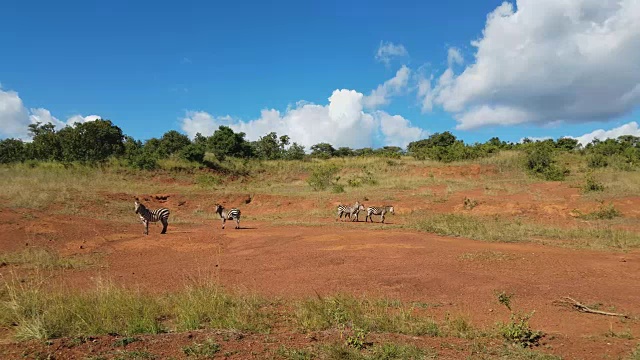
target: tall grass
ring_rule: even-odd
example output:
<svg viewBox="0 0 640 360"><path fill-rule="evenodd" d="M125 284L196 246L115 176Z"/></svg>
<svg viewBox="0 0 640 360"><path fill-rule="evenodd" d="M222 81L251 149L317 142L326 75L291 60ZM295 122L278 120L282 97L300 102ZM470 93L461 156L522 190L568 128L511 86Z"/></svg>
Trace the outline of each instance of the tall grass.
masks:
<svg viewBox="0 0 640 360"><path fill-rule="evenodd" d="M204 284L189 286L184 290L175 294L151 295L118 287L110 283L98 283L94 290L81 292L64 289L45 289L45 279L24 282L14 279L6 283L0 294L0 326L13 329L16 338L20 340L112 334L126 335L141 334L155 334L172 330L191 330L203 327L265 332L271 327L266 316L262 311L262 304L257 298L229 295L213 284Z"/></svg>

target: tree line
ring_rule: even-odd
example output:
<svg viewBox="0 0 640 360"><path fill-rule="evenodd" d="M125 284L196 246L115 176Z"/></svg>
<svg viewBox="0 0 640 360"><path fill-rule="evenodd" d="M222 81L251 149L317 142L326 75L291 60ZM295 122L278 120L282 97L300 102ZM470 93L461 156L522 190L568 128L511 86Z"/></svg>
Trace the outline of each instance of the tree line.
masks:
<svg viewBox="0 0 640 360"><path fill-rule="evenodd" d="M291 140L289 136L271 132L254 141L247 141L245 133L233 131L230 127L220 126L210 137L198 133L193 140L175 130L168 131L159 138L152 138L142 142L124 134L121 129L109 120L100 119L95 121L73 124L57 131L52 123L40 123L30 124L28 129L33 141L27 142L12 138L0 140L0 163L24 162L29 160L94 163L103 162L111 158L121 159L129 166L140 169L155 169L159 159L174 157L206 165L205 154L210 152L220 163L228 157L250 159L277 160L301 160L309 158L322 158L362 156L379 156L393 158L408 155L420 160L432 160L444 162L471 160L489 156L503 150L522 150L533 156L541 154L542 167L549 168L544 163L558 151L569 151L588 156L588 165L592 167L604 167L615 164L633 167L640 163L640 138L628 135L602 141L596 140L582 147L576 139L566 138L533 141L526 139L520 143L506 142L494 137L483 143L467 144L448 131L434 134L425 139L409 143L406 149L395 146L353 149L349 147L335 147L328 143L319 143L311 146L307 155L305 147ZM530 168L538 166L533 163Z"/></svg>

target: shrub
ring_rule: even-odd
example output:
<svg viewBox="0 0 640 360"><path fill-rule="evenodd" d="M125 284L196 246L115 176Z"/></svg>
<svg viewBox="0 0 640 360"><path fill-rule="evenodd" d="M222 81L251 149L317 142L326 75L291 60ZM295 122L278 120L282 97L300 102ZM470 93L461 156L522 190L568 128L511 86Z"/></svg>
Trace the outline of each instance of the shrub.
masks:
<svg viewBox="0 0 640 360"><path fill-rule="evenodd" d="M543 332L530 329L529 320L534 313L533 311L531 314L512 313L510 317L510 321L506 323L499 323L498 332L502 336L507 340L523 347L530 347L536 345L543 336Z"/></svg>
<svg viewBox="0 0 640 360"><path fill-rule="evenodd" d="M585 183L582 189L585 192L604 191L604 185L596 180L593 176L592 174L588 174L585 179Z"/></svg>
<svg viewBox="0 0 640 360"><path fill-rule="evenodd" d="M307 181L313 190L317 191L324 190L330 186L337 185L336 175L341 169L335 165L331 164L322 164L315 168Z"/></svg>
<svg viewBox="0 0 640 360"><path fill-rule="evenodd" d="M587 161L587 163L588 167L593 168L600 168L607 167L609 164L607 157L601 154L595 154L588 156Z"/></svg>
<svg viewBox="0 0 640 360"><path fill-rule="evenodd" d="M194 144L189 144L182 149L180 154L183 159L199 163L203 163L205 155L205 151L202 147Z"/></svg>
<svg viewBox="0 0 640 360"><path fill-rule="evenodd" d="M526 161L525 165L528 171L530 171L533 175L544 178L545 180L556 181L564 180L565 176L569 173L569 170L563 167L558 166L554 158L554 148L546 142L538 142L530 145L526 150Z"/></svg>

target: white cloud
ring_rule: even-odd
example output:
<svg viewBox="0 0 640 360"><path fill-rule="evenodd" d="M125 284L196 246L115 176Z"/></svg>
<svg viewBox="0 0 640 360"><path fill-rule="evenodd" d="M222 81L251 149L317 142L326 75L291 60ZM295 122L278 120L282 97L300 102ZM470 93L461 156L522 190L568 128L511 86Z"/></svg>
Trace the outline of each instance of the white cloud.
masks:
<svg viewBox="0 0 640 360"><path fill-rule="evenodd" d="M456 47L452 47L448 49L448 67L450 68L454 66L452 65L460 65L464 63L463 57L459 49L455 48Z"/></svg>
<svg viewBox="0 0 640 360"><path fill-rule="evenodd" d="M584 146L590 143L595 139L603 140L611 138L615 139L623 135L631 135L635 136L640 137L640 129L638 123L634 122L630 122L619 127L608 130L600 129L594 131L583 135L578 137L570 137L578 140L578 142Z"/></svg>
<svg viewBox="0 0 640 360"><path fill-rule="evenodd" d="M423 111L430 111L434 105L454 114L460 129L471 129L485 126L524 123L546 124L559 121L580 122L611 119L629 112L640 104L640 0L584 0L566 1L544 0L517 0L517 11L511 3L505 2L488 15L482 37L471 44L476 47L475 62L469 65L459 74L453 74L452 65L461 63L462 57L457 49L449 49L448 56L449 67L436 82L422 78L419 90Z"/></svg>
<svg viewBox="0 0 640 360"><path fill-rule="evenodd" d="M334 91L328 99L328 105L319 105L302 101L282 113L276 109L262 110L260 118L248 121L233 120L228 117L219 118L205 112L188 112L182 120L182 129L192 138L198 132L208 137L221 125L229 126L237 132L245 132L249 140L256 140L268 133L274 131L281 135L286 134L294 141L308 148L312 145L322 142L329 142L335 147L347 146L355 148L370 147L374 145L374 139L381 137L385 145L405 145L411 141L418 140L424 132L420 129L412 126L409 121L399 116L392 116L382 111L368 113L363 110L364 95L354 90L343 89Z"/></svg>
<svg viewBox="0 0 640 360"><path fill-rule="evenodd" d="M371 91L370 95L364 97L363 104L366 109L373 109L388 104L391 96L395 96L401 94L403 90L407 87L411 70L407 67L403 65L396 73L394 77L386 81L375 89Z"/></svg>
<svg viewBox="0 0 640 360"><path fill-rule="evenodd" d="M60 128L79 122L93 121L102 117L96 115L83 116L81 115L76 115L69 117L65 123L52 115L49 110L42 108L38 108L27 110L17 92L13 91L3 91L0 87L0 138L7 138L12 137L24 140L29 140L28 125L33 123L40 122L44 124L51 123Z"/></svg>
<svg viewBox="0 0 640 360"><path fill-rule="evenodd" d="M377 51L375 58L379 61L389 65L392 58L397 57L405 57L409 55L405 47L401 44L394 44L391 42L383 42L381 41L380 45Z"/></svg>
<svg viewBox="0 0 640 360"><path fill-rule="evenodd" d="M29 123L29 114L17 92L13 91L3 91L0 87L0 137L14 137L23 139L27 137L27 127Z"/></svg>
<svg viewBox="0 0 640 360"><path fill-rule="evenodd" d="M390 115L385 112L379 111L375 114L380 123L380 129L385 141L385 145L394 146L398 146L405 148L410 142L422 139L427 137L429 133L420 128L411 126L411 122L400 115Z"/></svg>

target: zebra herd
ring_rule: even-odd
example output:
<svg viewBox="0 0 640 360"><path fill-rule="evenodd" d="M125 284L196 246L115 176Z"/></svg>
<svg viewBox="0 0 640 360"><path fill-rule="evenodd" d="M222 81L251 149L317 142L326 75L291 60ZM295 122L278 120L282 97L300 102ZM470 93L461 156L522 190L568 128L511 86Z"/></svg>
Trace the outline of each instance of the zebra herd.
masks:
<svg viewBox="0 0 640 360"><path fill-rule="evenodd" d="M373 221L373 215L380 215L381 219L381 223L384 223L386 213L394 214L394 207L387 205L379 207L375 206L370 206L365 209L364 205L357 201L353 206L339 204L337 208L338 216L336 220L348 217L352 221L359 221L358 216L360 211L366 211L365 223L369 220ZM144 234L148 235L149 222L161 222L163 226L161 234L165 234L167 229L170 210L166 208L160 208L152 210L147 209L136 196L135 201L135 213L139 215L141 221L145 227ZM236 224L235 229L240 229L240 222L241 212L238 208L225 209L221 204L215 204L215 213L218 214L222 221L222 229L224 229L227 220L235 220Z"/></svg>
<svg viewBox="0 0 640 360"><path fill-rule="evenodd" d="M358 216L360 211L365 211L365 206L357 201L353 206L351 206L340 204L337 207L337 215L336 220L341 219L344 214L346 220L347 217L352 221L359 221ZM394 214L394 207L389 205L384 206L370 206L366 208L366 212L365 223L369 220L373 221L373 215L381 215L381 223L384 223L386 213Z"/></svg>

